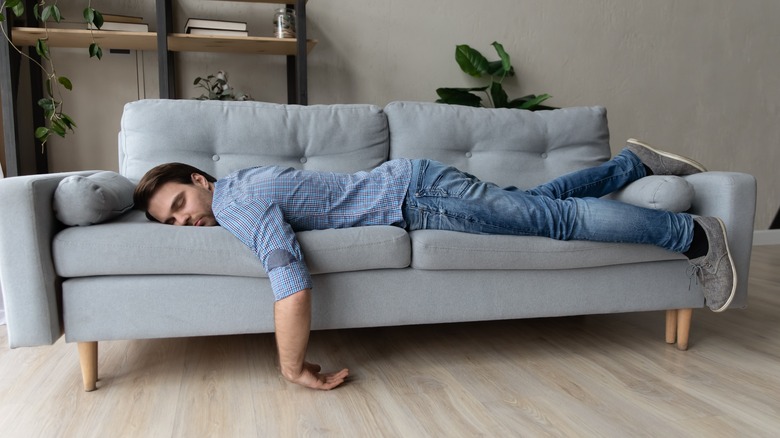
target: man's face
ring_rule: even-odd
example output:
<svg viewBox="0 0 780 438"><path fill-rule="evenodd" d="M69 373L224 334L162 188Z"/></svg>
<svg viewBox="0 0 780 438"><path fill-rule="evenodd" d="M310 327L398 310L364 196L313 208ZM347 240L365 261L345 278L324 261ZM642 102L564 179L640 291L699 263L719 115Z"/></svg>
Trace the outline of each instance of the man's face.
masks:
<svg viewBox="0 0 780 438"><path fill-rule="evenodd" d="M149 201L148 213L161 223L182 226L216 226L217 222L212 212L213 185L206 180L202 175L193 173L192 178L193 184L184 184L173 182L169 182L161 186Z"/></svg>

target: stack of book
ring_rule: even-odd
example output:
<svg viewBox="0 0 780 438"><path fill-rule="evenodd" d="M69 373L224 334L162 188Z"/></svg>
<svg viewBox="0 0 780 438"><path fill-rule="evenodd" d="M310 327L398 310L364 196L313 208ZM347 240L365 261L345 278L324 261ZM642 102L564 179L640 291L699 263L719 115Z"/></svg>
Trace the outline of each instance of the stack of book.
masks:
<svg viewBox="0 0 780 438"><path fill-rule="evenodd" d="M148 32L149 28L148 24L143 22L142 17L108 14L103 14L104 22L100 29L106 31L146 32Z"/></svg>
<svg viewBox="0 0 780 438"><path fill-rule="evenodd" d="M203 19L189 18L185 27L185 33L190 34L208 35L229 36L248 36L247 25L245 22L238 22L218 20Z"/></svg>

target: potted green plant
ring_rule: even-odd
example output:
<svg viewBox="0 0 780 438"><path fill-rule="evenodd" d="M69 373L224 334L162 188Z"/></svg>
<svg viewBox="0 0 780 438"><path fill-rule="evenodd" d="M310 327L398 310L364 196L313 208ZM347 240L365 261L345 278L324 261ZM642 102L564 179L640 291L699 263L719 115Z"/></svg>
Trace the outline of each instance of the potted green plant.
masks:
<svg viewBox="0 0 780 438"><path fill-rule="evenodd" d="M200 100L234 100L241 101L252 100L251 96L245 93L236 90L228 84L228 73L223 71L218 71L216 75L209 75L205 78L197 77L193 83L196 87L204 89L207 92L196 99Z"/></svg>
<svg viewBox="0 0 780 438"><path fill-rule="evenodd" d="M499 56L499 60L490 61L477 50L467 45L456 45L455 59L462 71L474 77L481 78L489 78L490 83L486 86L467 88L438 88L436 91L439 98L436 102L441 103L463 105L477 107L489 106L483 104L483 98L475 92L484 93L491 106L495 108L511 108L531 110L550 109L540 104L552 97L548 94L535 95L533 94L510 100L502 85L506 77L515 75L514 69L511 63L510 57L501 44L493 41L492 45Z"/></svg>

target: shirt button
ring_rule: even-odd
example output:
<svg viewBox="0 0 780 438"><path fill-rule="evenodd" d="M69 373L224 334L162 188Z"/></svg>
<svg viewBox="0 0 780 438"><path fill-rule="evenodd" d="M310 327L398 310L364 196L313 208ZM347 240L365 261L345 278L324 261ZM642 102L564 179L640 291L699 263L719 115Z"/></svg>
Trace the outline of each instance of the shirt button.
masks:
<svg viewBox="0 0 780 438"><path fill-rule="evenodd" d="M212 156L212 160L215 161L215 162L220 160L220 156L215 154L215 155Z"/></svg>
<svg viewBox="0 0 780 438"><path fill-rule="evenodd" d="M307 158L305 157L301 157L299 161L303 164L307 162Z"/></svg>
<svg viewBox="0 0 780 438"><path fill-rule="evenodd" d="M470 152L466 152L465 155L466 158L470 158L472 157L472 153Z"/></svg>
<svg viewBox="0 0 780 438"><path fill-rule="evenodd" d="M543 153L539 156L541 156L541 158L545 159L549 156L548 155L547 153Z"/></svg>

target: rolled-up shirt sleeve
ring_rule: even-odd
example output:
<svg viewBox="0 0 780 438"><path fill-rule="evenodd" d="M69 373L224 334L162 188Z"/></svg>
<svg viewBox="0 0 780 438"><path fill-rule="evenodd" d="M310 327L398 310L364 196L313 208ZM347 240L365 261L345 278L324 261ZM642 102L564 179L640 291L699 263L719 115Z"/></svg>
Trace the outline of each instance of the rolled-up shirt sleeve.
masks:
<svg viewBox="0 0 780 438"><path fill-rule="evenodd" d="M311 276L292 227L287 222L280 207L270 201L263 199L251 199L243 201L234 201L216 214L217 221L252 250L260 260L269 277L274 294L277 301L304 289L312 287Z"/></svg>

